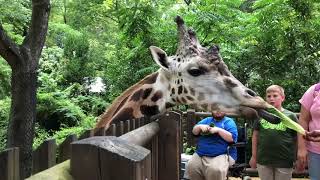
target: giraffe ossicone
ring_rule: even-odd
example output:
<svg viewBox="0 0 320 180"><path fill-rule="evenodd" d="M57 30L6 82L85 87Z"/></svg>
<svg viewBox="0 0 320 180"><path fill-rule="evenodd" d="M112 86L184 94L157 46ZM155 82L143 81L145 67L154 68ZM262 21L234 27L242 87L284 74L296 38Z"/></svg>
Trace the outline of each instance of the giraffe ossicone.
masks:
<svg viewBox="0 0 320 180"><path fill-rule="evenodd" d="M262 98L258 96L251 90L246 87L232 75L220 55L218 46L214 45L209 48L203 47L200 45L195 32L187 28L182 18L178 16L176 19L178 30L178 48L175 55L168 56L165 51L157 47L151 45L150 49L153 59L161 67L158 71L146 77L142 80L129 88L118 97L111 105L106 112L100 116L96 127L108 127L110 123L120 121L147 116L151 116L163 112L168 108L176 105L183 104L194 106L205 111L225 111L228 115L249 117L251 118L258 117L258 113L268 119L273 119L278 118L266 113L263 109L271 107Z"/></svg>

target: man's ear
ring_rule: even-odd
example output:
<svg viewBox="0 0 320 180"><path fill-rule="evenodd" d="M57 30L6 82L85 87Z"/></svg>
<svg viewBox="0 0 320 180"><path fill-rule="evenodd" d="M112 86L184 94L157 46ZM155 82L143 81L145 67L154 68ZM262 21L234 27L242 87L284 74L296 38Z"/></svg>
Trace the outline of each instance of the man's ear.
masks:
<svg viewBox="0 0 320 180"><path fill-rule="evenodd" d="M153 57L153 58L155 61L162 69L169 70L169 65L168 58L166 52L159 48L155 46L150 46L149 48Z"/></svg>

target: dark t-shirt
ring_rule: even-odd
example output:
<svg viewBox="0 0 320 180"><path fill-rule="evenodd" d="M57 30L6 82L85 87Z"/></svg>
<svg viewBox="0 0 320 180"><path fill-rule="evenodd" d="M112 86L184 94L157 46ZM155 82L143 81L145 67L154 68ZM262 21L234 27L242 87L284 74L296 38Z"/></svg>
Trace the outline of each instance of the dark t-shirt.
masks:
<svg viewBox="0 0 320 180"><path fill-rule="evenodd" d="M257 163L278 168L292 168L295 160L296 154L296 140L297 142L296 136L297 136L295 131L284 126L282 122L278 124L274 124L270 123L263 119L254 123L254 130L259 130L258 140L257 159ZM284 109L283 113L291 119L297 122L297 116L292 112Z"/></svg>

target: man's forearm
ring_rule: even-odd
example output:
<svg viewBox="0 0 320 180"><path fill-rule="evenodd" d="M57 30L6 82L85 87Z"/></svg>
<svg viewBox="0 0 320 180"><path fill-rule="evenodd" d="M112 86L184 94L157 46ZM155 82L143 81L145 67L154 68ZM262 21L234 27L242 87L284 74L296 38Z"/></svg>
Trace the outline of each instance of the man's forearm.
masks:
<svg viewBox="0 0 320 180"><path fill-rule="evenodd" d="M224 140L230 143L234 142L232 135L230 132L225 130L221 128L219 128L218 133Z"/></svg>

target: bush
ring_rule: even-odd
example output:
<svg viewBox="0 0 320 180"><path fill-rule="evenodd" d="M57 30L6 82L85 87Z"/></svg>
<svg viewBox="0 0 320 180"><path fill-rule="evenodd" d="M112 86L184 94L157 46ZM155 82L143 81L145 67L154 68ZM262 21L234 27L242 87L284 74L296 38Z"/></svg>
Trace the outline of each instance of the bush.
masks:
<svg viewBox="0 0 320 180"><path fill-rule="evenodd" d="M9 120L9 114L10 110L11 100L8 96L7 98L0 100L1 107L0 110L0 152L5 149L7 140L7 131Z"/></svg>

